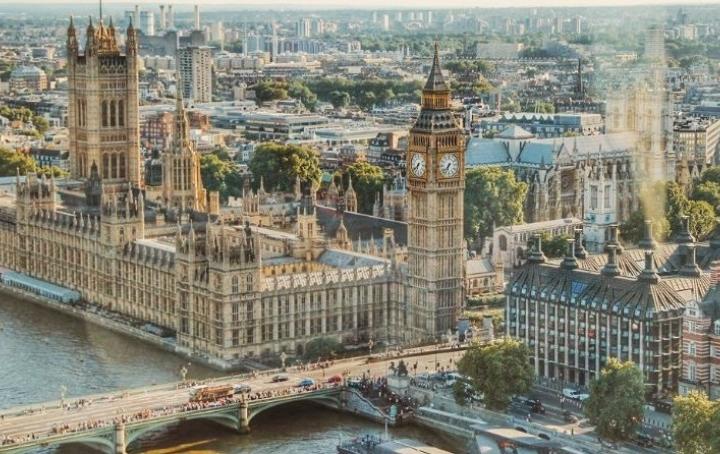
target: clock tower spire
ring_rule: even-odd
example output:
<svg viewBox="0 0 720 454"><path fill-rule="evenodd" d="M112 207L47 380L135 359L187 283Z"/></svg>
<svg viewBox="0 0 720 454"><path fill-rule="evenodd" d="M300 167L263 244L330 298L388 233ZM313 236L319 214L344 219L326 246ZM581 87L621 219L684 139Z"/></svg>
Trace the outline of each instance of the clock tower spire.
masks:
<svg viewBox="0 0 720 454"><path fill-rule="evenodd" d="M465 139L464 132L458 126L450 107L450 91L442 73L438 46L436 42L431 71L422 92L422 108L418 118L410 133L407 159L408 165L408 184L410 195L410 213L408 219L408 303L409 311L408 330L415 338L436 337L454 329L464 303L464 274L465 246L463 235L464 159Z"/></svg>

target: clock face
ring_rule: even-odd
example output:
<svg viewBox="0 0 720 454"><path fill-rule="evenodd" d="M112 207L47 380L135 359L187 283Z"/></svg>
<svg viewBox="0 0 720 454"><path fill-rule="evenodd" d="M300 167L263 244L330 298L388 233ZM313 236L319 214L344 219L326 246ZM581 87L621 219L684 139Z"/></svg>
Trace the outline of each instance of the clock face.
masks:
<svg viewBox="0 0 720 454"><path fill-rule="evenodd" d="M413 174L417 177L422 177L425 173L426 167L425 158L420 154L414 154L411 161L411 170Z"/></svg>
<svg viewBox="0 0 720 454"><path fill-rule="evenodd" d="M439 165L441 174L445 177L452 177L458 174L459 168L459 160L455 154L445 154L441 159Z"/></svg>

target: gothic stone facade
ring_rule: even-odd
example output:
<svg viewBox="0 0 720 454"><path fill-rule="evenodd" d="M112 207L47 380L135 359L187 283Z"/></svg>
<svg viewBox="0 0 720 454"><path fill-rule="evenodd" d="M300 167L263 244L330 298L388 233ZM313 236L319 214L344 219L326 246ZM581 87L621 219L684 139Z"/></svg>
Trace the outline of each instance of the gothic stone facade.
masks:
<svg viewBox="0 0 720 454"><path fill-rule="evenodd" d="M464 139L449 110L449 93L441 74L436 52L432 73L423 93L423 112L411 134L414 153L422 158L426 170L416 173L408 190L415 210L409 221L407 264L402 253L387 250L380 254L353 251L341 225L335 239L326 238L318 223L312 190L298 201L291 230L249 224L247 217L218 209L217 199L206 195L198 176L198 160L185 132L187 128L182 101L178 102L174 145L164 159L162 199L150 201L139 177L134 59L138 50L133 27L128 28L127 53L121 56L115 44L114 30L99 23L98 28L89 27L85 54L80 56L72 24L68 32L71 88L71 152L74 176L83 181L84 188L65 182L60 190L54 181L30 175L18 179L16 207L0 212L0 265L78 291L85 300L121 314L177 332L178 348L230 365L243 358L282 351L300 351L311 338L327 335L348 343L372 339L398 344L434 338L453 328L464 299L462 221Z"/></svg>

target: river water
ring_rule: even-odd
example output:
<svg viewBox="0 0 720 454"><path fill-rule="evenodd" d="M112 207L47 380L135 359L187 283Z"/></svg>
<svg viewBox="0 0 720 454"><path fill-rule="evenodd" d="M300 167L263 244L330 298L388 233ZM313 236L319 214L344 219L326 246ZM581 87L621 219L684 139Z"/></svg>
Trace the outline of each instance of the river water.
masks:
<svg viewBox="0 0 720 454"><path fill-rule="evenodd" d="M174 381L179 380L179 370L188 363L184 359L144 343L0 292L0 409L59 399L62 391L69 397ZM369 421L323 408L298 404L269 410L253 418L250 435L239 435L208 422L188 422L153 433L129 447L131 453L140 452L156 454L197 453L254 453L261 454L290 453L295 454L334 453L338 442L365 433L381 433L384 428ZM454 452L463 452L463 443L424 429L409 426L390 430L392 436L420 440ZM188 366L188 379L207 378L221 373L195 364ZM84 447L75 445L56 450L63 454L92 452Z"/></svg>

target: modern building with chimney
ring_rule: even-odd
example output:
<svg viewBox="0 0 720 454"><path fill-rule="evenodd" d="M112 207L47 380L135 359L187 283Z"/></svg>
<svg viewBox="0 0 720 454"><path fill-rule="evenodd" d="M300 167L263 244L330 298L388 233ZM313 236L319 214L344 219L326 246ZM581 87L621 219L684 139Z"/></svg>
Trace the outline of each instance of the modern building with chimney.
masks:
<svg viewBox="0 0 720 454"><path fill-rule="evenodd" d="M625 249L618 243L618 226L612 226L605 254L590 255L583 247L582 233L568 241L568 252L562 260L551 262L543 256L540 238L536 238L527 263L515 272L507 287L506 314L506 333L528 345L532 353L531 361L538 375L587 386L599 373L610 358L634 362L643 372L648 396L661 397L676 392L681 378L683 313L687 307L698 304L710 290L710 278L706 270L720 253L720 244L697 244L688 231L688 219L684 218L684 230L675 243L658 244L652 237L651 224L647 221L645 236L636 249Z"/></svg>

